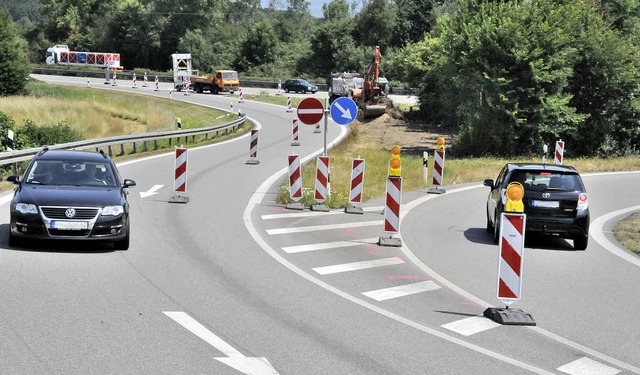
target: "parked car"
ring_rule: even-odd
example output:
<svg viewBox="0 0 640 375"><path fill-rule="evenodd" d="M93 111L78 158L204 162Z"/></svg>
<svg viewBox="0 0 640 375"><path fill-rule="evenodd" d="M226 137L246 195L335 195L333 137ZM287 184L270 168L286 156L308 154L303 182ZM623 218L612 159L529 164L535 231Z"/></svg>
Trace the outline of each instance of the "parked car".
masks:
<svg viewBox="0 0 640 375"><path fill-rule="evenodd" d="M283 88L286 94L290 92L290 91L306 93L316 93L318 90L317 86L314 85L305 80L301 79L293 79L285 81Z"/></svg>
<svg viewBox="0 0 640 375"><path fill-rule="evenodd" d="M574 168L569 166L532 163L508 163L501 170L495 181L490 179L484 180L484 185L491 188L487 201L486 209L487 231L493 233L494 242L498 244L500 233L500 216L507 201L506 190L508 184L515 181L521 183L524 188L524 194L523 203L526 216L526 233L552 235L573 240L575 250L585 250L588 244L590 219L588 197L582 180L578 172Z"/></svg>
<svg viewBox="0 0 640 375"><path fill-rule="evenodd" d="M17 185L10 207L10 223L9 244L13 246L18 245L29 239L61 240L83 240L112 242L115 249L124 250L129 249L130 237L129 207L126 189L136 185L135 181L128 179L122 180L113 161L102 152L50 150L44 148L29 163L22 177L14 175L6 179Z"/></svg>

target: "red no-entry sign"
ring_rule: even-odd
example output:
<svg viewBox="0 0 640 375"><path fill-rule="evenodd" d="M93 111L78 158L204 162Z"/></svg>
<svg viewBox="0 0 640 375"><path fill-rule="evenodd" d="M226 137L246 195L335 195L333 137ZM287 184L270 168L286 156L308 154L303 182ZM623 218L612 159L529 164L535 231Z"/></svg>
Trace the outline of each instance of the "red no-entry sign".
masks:
<svg viewBox="0 0 640 375"><path fill-rule="evenodd" d="M324 113L324 109L323 105L319 99L313 98L306 98L300 102L297 108L297 115L300 121L308 125L314 125L319 122L322 118Z"/></svg>

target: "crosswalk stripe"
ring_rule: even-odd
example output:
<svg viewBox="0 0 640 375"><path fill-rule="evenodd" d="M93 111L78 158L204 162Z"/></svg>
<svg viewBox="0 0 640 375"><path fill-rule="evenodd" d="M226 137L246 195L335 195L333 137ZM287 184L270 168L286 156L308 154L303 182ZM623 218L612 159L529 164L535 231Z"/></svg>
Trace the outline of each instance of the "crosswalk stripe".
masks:
<svg viewBox="0 0 640 375"><path fill-rule="evenodd" d="M410 284L387 288L361 293L364 295L378 301L382 301L429 291L440 289L442 287L431 280Z"/></svg>
<svg viewBox="0 0 640 375"><path fill-rule="evenodd" d="M558 371L568 374L573 375L614 375L620 373L621 371L615 368L608 366L596 361L586 357L584 357L577 360L557 368Z"/></svg>
<svg viewBox="0 0 640 375"><path fill-rule="evenodd" d="M391 258L387 258L375 260L358 262L313 268L311 269L321 275L325 275L344 272L367 269L387 266L401 264L405 262L396 256Z"/></svg>
<svg viewBox="0 0 640 375"><path fill-rule="evenodd" d="M361 227L369 226L382 225L382 220L375 221L357 222L351 223L329 224L310 226L301 227L281 228L266 230L267 234L272 235L284 234L297 233L317 231L339 229Z"/></svg>
<svg viewBox="0 0 640 375"><path fill-rule="evenodd" d="M302 245L282 247L282 250L287 253L296 253L312 251L330 249L363 245L368 244L372 244L377 242L379 238L371 238L354 240L344 241L340 241L324 243L319 243Z"/></svg>
<svg viewBox="0 0 640 375"><path fill-rule="evenodd" d="M344 214L344 210L332 210L334 211L324 212L319 211L311 212L285 213L281 214L269 214L261 215L261 220L286 219L293 218L321 216L331 215ZM385 208L382 206L376 206L374 207L367 207L363 208L363 212L373 212L380 211L380 212Z"/></svg>
<svg viewBox="0 0 640 375"><path fill-rule="evenodd" d="M441 327L452 331L465 336L468 336L491 329L500 326L501 324L495 322L483 316L473 316L475 317L466 318L442 325Z"/></svg>

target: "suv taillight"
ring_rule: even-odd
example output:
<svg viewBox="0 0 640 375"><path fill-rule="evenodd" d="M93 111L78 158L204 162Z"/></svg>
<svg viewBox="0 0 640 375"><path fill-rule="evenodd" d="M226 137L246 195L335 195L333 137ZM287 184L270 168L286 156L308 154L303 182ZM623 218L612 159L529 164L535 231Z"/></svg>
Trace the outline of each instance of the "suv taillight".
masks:
<svg viewBox="0 0 640 375"><path fill-rule="evenodd" d="M583 211L588 209L588 197L586 193L581 193L579 196L578 202L577 205L577 211Z"/></svg>

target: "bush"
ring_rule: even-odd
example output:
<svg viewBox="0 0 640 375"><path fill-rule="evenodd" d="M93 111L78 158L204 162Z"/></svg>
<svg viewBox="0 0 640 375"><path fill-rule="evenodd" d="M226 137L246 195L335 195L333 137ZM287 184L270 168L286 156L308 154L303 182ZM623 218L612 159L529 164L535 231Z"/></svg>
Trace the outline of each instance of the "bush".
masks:
<svg viewBox="0 0 640 375"><path fill-rule="evenodd" d="M19 130L19 138L24 148L33 148L48 145L52 145L78 141L82 139L80 134L75 130L67 122L61 122L56 125L46 126L39 126L30 120L26 120L23 126Z"/></svg>

